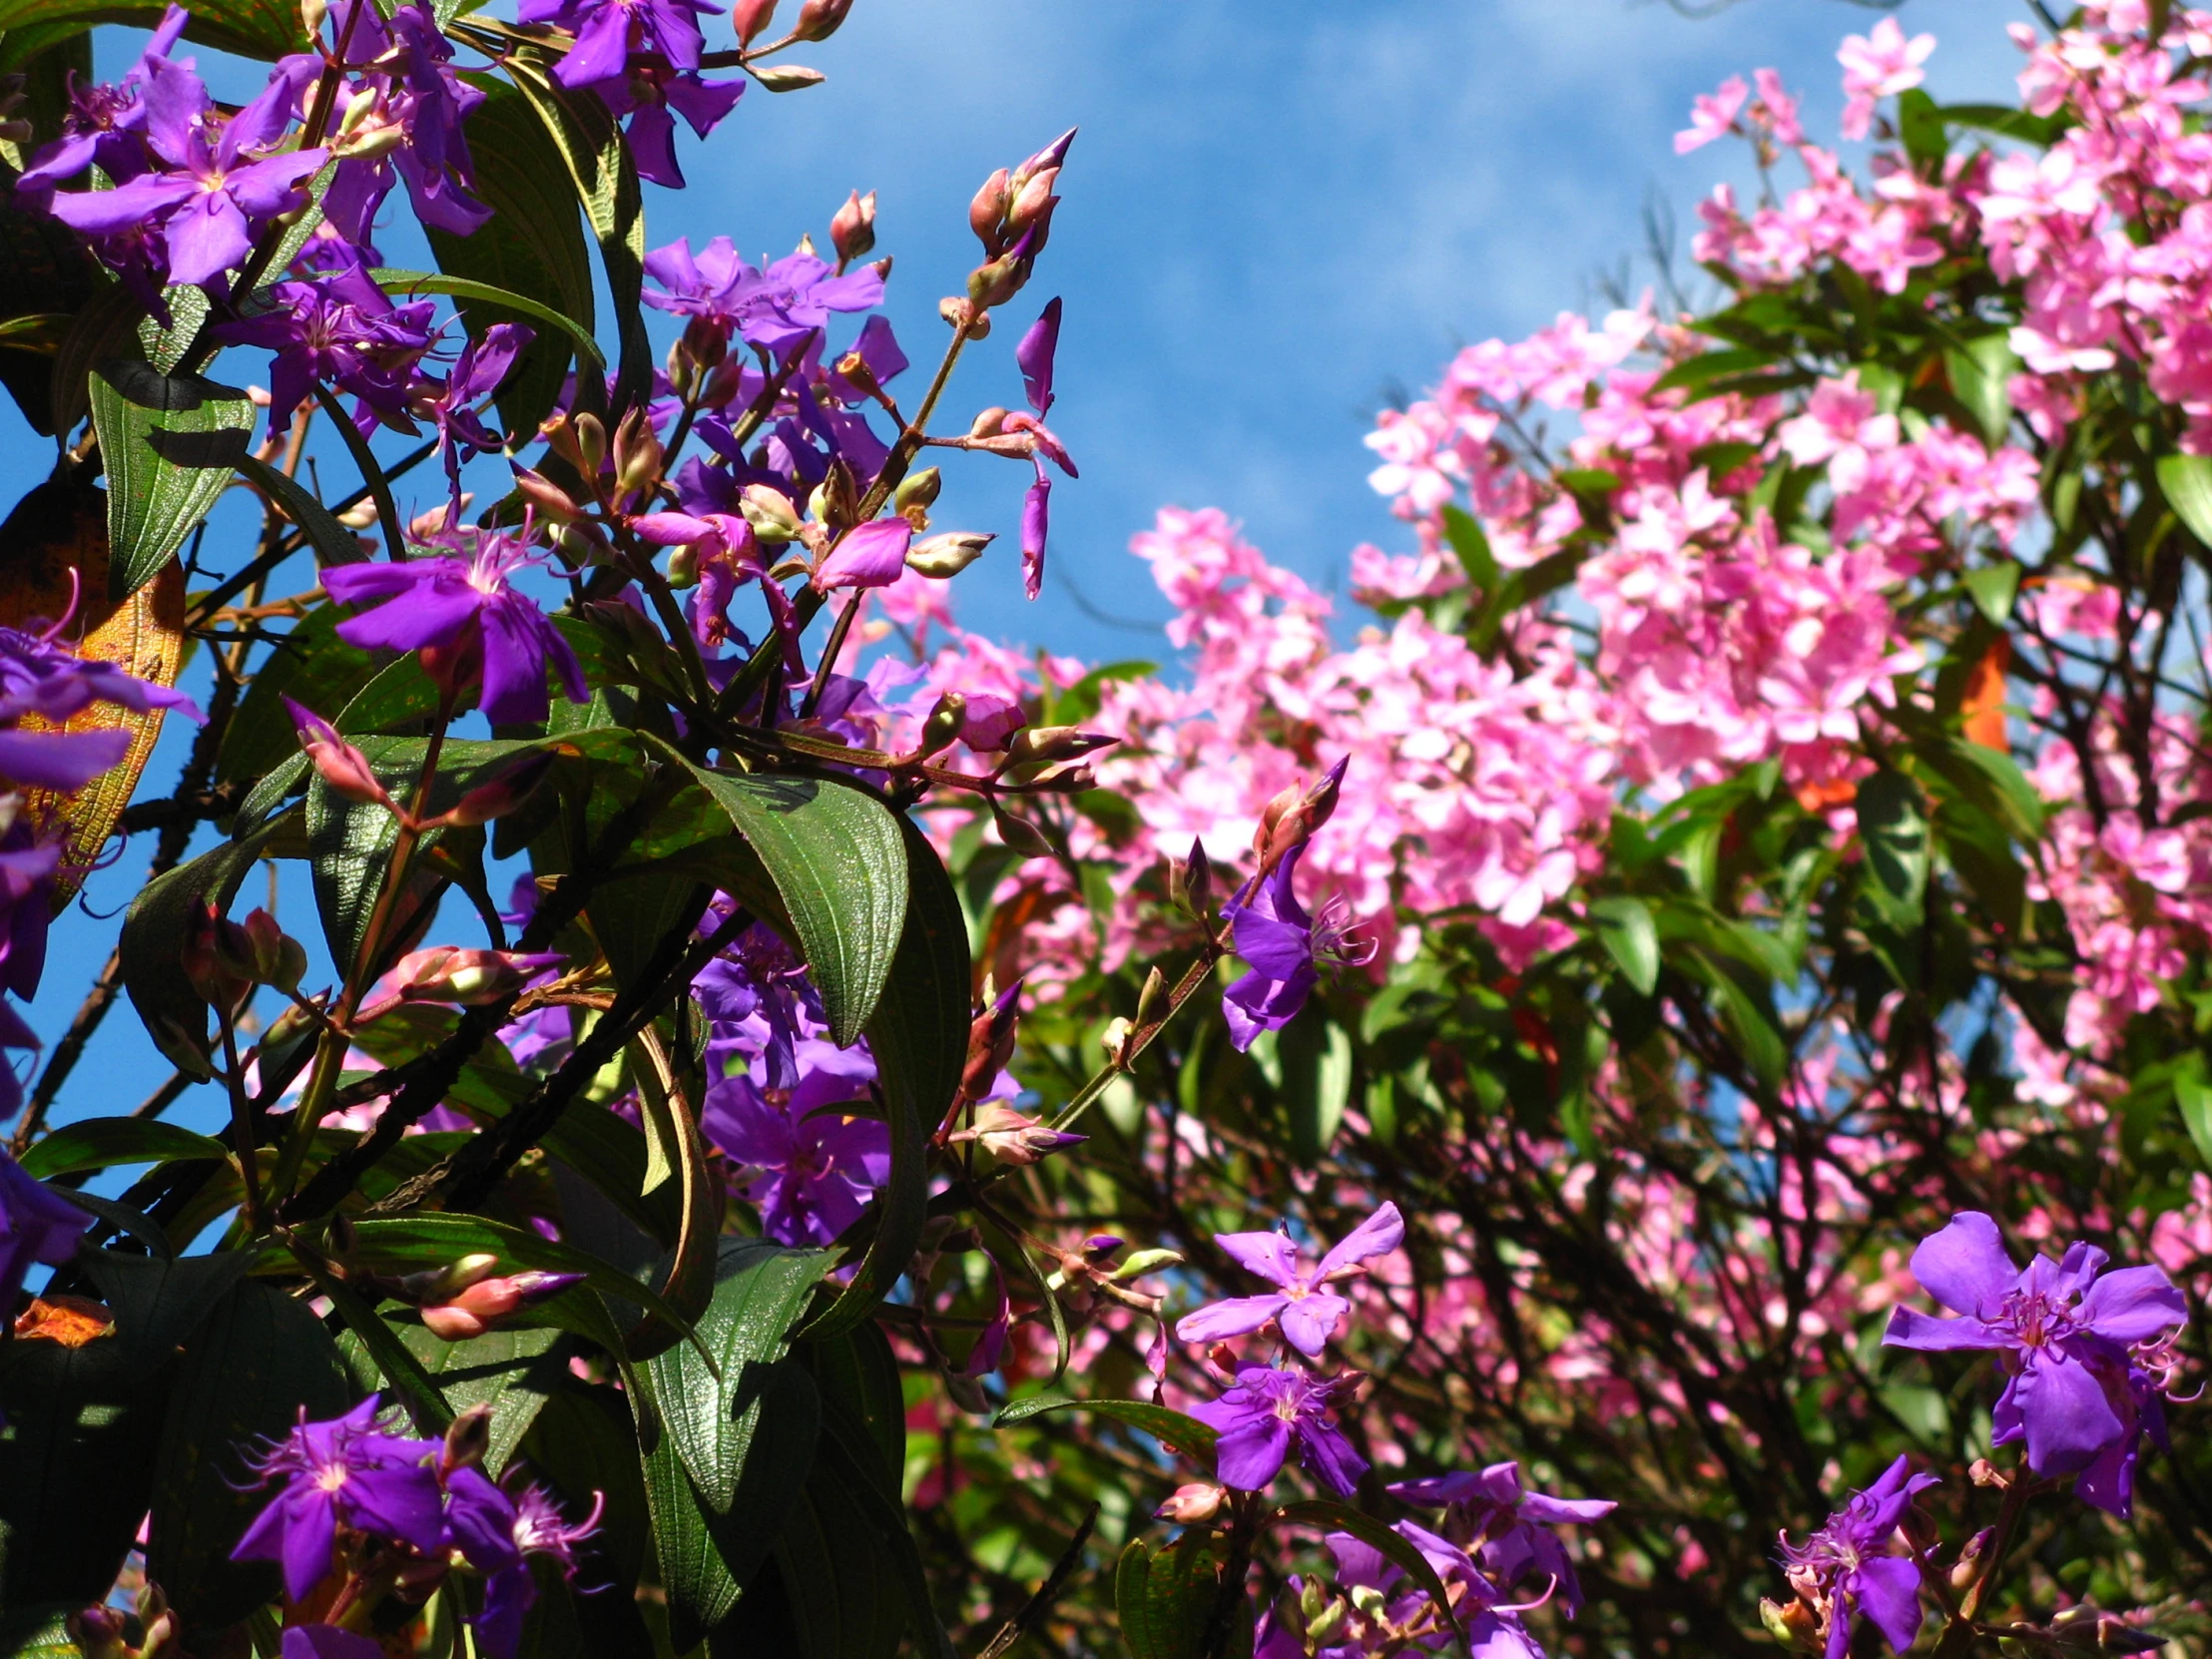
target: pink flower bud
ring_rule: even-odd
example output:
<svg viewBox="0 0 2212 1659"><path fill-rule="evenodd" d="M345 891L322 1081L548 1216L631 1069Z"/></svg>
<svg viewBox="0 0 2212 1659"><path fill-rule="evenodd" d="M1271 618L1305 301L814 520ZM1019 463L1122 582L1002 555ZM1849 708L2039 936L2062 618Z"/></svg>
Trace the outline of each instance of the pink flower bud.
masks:
<svg viewBox="0 0 2212 1659"><path fill-rule="evenodd" d="M485 949L435 946L408 954L380 979L356 1017L364 1023L405 1002L444 1002L467 1006L497 1003L518 992L536 975L566 959L558 953L511 953Z"/></svg>
<svg viewBox="0 0 2212 1659"><path fill-rule="evenodd" d="M465 793L455 806L436 820L440 826L474 827L489 823L514 811L532 794L550 770L555 756L542 751L527 756L498 777Z"/></svg>
<svg viewBox="0 0 2212 1659"><path fill-rule="evenodd" d="M510 1276L486 1278L468 1286L447 1302L421 1309L423 1326L447 1341L457 1341L483 1334L501 1320L542 1303L582 1281L583 1275L532 1270Z"/></svg>
<svg viewBox="0 0 2212 1659"><path fill-rule="evenodd" d="M740 45L748 45L764 31L772 19L777 7L778 0L736 0L731 9L731 15Z"/></svg>
<svg viewBox="0 0 2212 1659"><path fill-rule="evenodd" d="M966 707L966 724L962 736L969 748L980 754L1004 750L1011 738L1026 725L1027 717L1018 703L994 694L977 693L968 695Z"/></svg>
<svg viewBox="0 0 2212 1659"><path fill-rule="evenodd" d="M1182 1484L1155 1512L1155 1518L1179 1525L1204 1524L1211 1521L1219 1511L1226 1496L1225 1488L1207 1481Z"/></svg>
<svg viewBox="0 0 2212 1659"><path fill-rule="evenodd" d="M397 815L399 809L371 770L365 756L338 734L334 727L307 708L286 696L282 700L293 722L301 748L326 786L344 799L363 804L378 804Z"/></svg>
<svg viewBox="0 0 2212 1659"><path fill-rule="evenodd" d="M793 31L796 40L812 42L828 39L842 25L851 8L852 0L805 0Z"/></svg>
<svg viewBox="0 0 2212 1659"><path fill-rule="evenodd" d="M1085 1136L1053 1130L1036 1120L1005 1106L993 1104L977 1111L973 1129L956 1132L948 1140L974 1140L1000 1162L1016 1167L1029 1167L1050 1154L1084 1142Z"/></svg>
<svg viewBox="0 0 2212 1659"><path fill-rule="evenodd" d="M994 257L1003 250L1002 224L1011 196L1009 171L1002 167L989 176L971 201L969 216L971 229L990 256Z"/></svg>
<svg viewBox="0 0 2212 1659"><path fill-rule="evenodd" d="M833 215L830 227L831 241L840 260L848 263L862 258L874 248L875 240L876 195L872 190L863 197L855 191L849 194L847 203Z"/></svg>

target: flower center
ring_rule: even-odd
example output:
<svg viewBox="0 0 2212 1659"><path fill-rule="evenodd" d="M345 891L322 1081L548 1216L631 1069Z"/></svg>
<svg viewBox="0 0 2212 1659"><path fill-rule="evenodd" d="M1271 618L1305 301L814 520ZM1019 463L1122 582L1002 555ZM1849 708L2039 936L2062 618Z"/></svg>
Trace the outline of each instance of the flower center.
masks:
<svg viewBox="0 0 2212 1659"><path fill-rule="evenodd" d="M2041 1292L2014 1292L2006 1298L1997 1323L2009 1325L2021 1345L2030 1348L2043 1347L2060 1339L2071 1331L2073 1323L2066 1307Z"/></svg>

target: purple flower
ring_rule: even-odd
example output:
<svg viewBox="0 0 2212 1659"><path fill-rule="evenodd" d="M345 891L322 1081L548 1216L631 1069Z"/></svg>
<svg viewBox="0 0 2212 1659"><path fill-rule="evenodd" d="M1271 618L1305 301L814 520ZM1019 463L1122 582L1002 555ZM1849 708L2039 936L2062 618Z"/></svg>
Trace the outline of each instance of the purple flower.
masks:
<svg viewBox="0 0 2212 1659"><path fill-rule="evenodd" d="M1443 1583L1456 1613L1465 1623L1472 1653L1487 1659L1541 1659L1541 1653L1516 1616L1518 1608L1501 1607L1504 1597L1472 1564L1464 1548L1409 1521L1398 1521L1391 1530L1414 1546ZM1380 1550L1350 1533L1328 1533L1324 1541L1337 1560L1337 1578L1345 1587L1388 1593L1395 1587L1399 1590L1369 1616L1394 1633L1425 1629L1432 1634L1413 1638L1423 1647L1441 1647L1446 1640L1443 1617L1429 1612L1435 1603L1426 1591L1402 1582L1405 1574ZM1363 1654L1371 1650L1363 1645L1352 1651Z"/></svg>
<svg viewBox="0 0 2212 1659"><path fill-rule="evenodd" d="M1246 1051L1262 1031L1281 1030L1301 1009L1319 981L1318 965L1358 965L1374 958L1376 943L1351 940L1348 911L1341 895L1332 895L1317 920L1309 917L1294 895L1295 874L1304 844L1293 847L1249 895L1224 904L1223 913L1232 923L1236 948L1252 969L1224 992L1223 1007L1235 1048Z"/></svg>
<svg viewBox="0 0 2212 1659"><path fill-rule="evenodd" d="M331 1570L331 1551L340 1526L401 1543L428 1557L439 1552L444 1526L437 1464L442 1448L440 1441L407 1439L374 1431L379 1397L371 1395L343 1416L323 1423L302 1421L259 1462L264 1481L282 1476L288 1483L251 1525L232 1554L235 1560L276 1560L282 1564L287 1597L303 1601Z"/></svg>
<svg viewBox="0 0 2212 1659"><path fill-rule="evenodd" d="M503 447L503 439L484 425L480 411L505 381L517 355L533 341L536 332L525 324L502 322L490 325L481 336L469 337L445 382L426 382L435 390L418 411L433 423L453 494L458 495L462 452L490 453Z"/></svg>
<svg viewBox="0 0 2212 1659"><path fill-rule="evenodd" d="M390 113L401 127L405 141L392 159L424 224L458 235L470 235L491 218L491 210L472 195L472 161L465 138L465 118L487 95L459 79L451 65L453 47L440 30L429 6L417 0L394 9L389 27L397 50L379 57L378 66L391 72L380 78L387 91Z"/></svg>
<svg viewBox="0 0 2212 1659"><path fill-rule="evenodd" d="M1563 1545L1550 1528L1563 1524L1595 1522L1617 1508L1615 1501L1562 1499L1523 1488L1517 1461L1490 1464L1478 1473L1456 1471L1437 1477L1393 1483L1385 1489L1409 1504L1447 1506L1442 1529L1453 1540L1470 1546L1478 1542L1480 1565L1496 1582L1507 1587L1540 1576L1554 1580L1567 1615L1577 1614L1582 1603L1581 1588Z"/></svg>
<svg viewBox="0 0 2212 1659"><path fill-rule="evenodd" d="M0 999L0 1123L11 1119L22 1105L22 1082L12 1063L6 1060L5 1050L35 1050L40 1046L38 1038L6 1002ZM0 910L0 940L4 940L10 929L11 918Z"/></svg>
<svg viewBox="0 0 2212 1659"><path fill-rule="evenodd" d="M1288 1344L1310 1358L1319 1357L1351 1305L1326 1286L1365 1271L1361 1264L1396 1249L1403 1239L1403 1223L1395 1205L1388 1202L1326 1253L1314 1268L1301 1270L1294 1245L1283 1233L1260 1231L1215 1235L1216 1243L1245 1270L1280 1288L1277 1294L1227 1300L1199 1310L1179 1322L1176 1335L1184 1341L1210 1343L1257 1331L1274 1319Z"/></svg>
<svg viewBox="0 0 2212 1659"><path fill-rule="evenodd" d="M867 1100L875 1078L875 1065L861 1044L845 1050L819 1038L801 1037L792 1048L797 1081L787 1089L769 1085L767 1055L740 1074L709 1085L702 1129L733 1161L746 1167L743 1195L760 1210L765 1235L789 1244L831 1243L860 1216L868 1200L889 1180L889 1130L880 1118L839 1113L836 1106Z"/></svg>
<svg viewBox="0 0 2212 1659"><path fill-rule="evenodd" d="M552 24L571 30L575 41L552 74L563 86L573 89L593 88L628 76L634 55L661 57L678 70L698 70L705 43L697 18L723 10L702 0L522 0L517 16L524 23Z"/></svg>
<svg viewBox="0 0 2212 1659"><path fill-rule="evenodd" d="M483 713L495 724L541 722L548 716L547 663L559 673L570 702L584 703L590 696L577 655L536 604L509 584L514 571L533 561L519 536L485 531L470 559L430 557L399 564L358 564L326 569L324 588L341 604L371 603L373 608L338 625L337 636L357 648L423 652L423 667L447 689L458 692L481 677Z"/></svg>
<svg viewBox="0 0 2212 1659"><path fill-rule="evenodd" d="M794 254L758 270L746 265L727 238L717 238L694 258L688 238L648 254L644 270L665 292L645 294L646 303L675 313L700 317L737 330L750 342L780 353L827 326L830 313L867 311L882 301L882 277L871 266L838 276L833 267L810 254Z"/></svg>
<svg viewBox="0 0 2212 1659"><path fill-rule="evenodd" d="M147 110L138 90L154 67L168 58L190 19L184 8L171 4L137 62L116 85L80 86L71 78L69 105L62 122L62 137L44 148L13 186L16 198L27 205L45 207L56 188L97 165L114 183L124 183L150 170L151 162L143 139Z"/></svg>
<svg viewBox="0 0 2212 1659"><path fill-rule="evenodd" d="M2085 1500L2123 1516L2131 1509L2132 1472L2142 1430L2163 1431L2156 1389L2130 1355L2137 1345L2156 1346L2187 1322L2186 1302L2161 1270L2150 1266L2103 1273L2108 1255L2077 1241L2057 1263L2039 1255L2021 1272L2006 1254L1996 1224L1986 1214L1964 1212L1919 1246L1911 1262L1916 1278L1938 1302L1964 1317L1947 1321L1903 1308L1894 1311L1885 1344L1926 1352L1988 1350L2001 1353L2008 1381L1993 1410L1993 1444L2025 1439L2028 1465L2039 1476L2080 1475L2076 1490Z"/></svg>
<svg viewBox="0 0 2212 1659"><path fill-rule="evenodd" d="M1908 1475L1908 1460L1901 1455L1873 1486L1852 1495L1804 1545L1792 1545L1784 1534L1780 1555L1793 1588L1823 1621L1826 1659L1844 1659L1851 1647L1852 1620L1863 1613L1900 1655L1917 1639L1921 1623L1921 1567L1911 1557L1880 1553L1893 1537L1917 1493L1939 1482L1932 1474Z"/></svg>
<svg viewBox="0 0 2212 1659"><path fill-rule="evenodd" d="M1040 467L1034 481L1025 493L1020 526L1021 565L1025 595L1032 602L1040 596L1049 524L1049 498L1051 486Z"/></svg>
<svg viewBox="0 0 2212 1659"><path fill-rule="evenodd" d="M1054 400L1053 385L1055 354L1062 313L1062 299L1052 298L1017 345L1015 355L1024 383L1025 396L1040 419L1048 414Z"/></svg>
<svg viewBox="0 0 2212 1659"><path fill-rule="evenodd" d="M138 678L110 663L79 658L58 643L68 618L41 635L0 626L0 788L8 784L62 791L75 790L119 763L130 746L129 734L119 729L71 733L20 729L26 715L54 727L97 702L141 712L176 708L198 723L205 718L186 694Z"/></svg>
<svg viewBox="0 0 2212 1659"><path fill-rule="evenodd" d="M1194 1406L1189 1414L1219 1430L1217 1476L1224 1485L1253 1492L1266 1488L1295 1449L1301 1466L1325 1487L1341 1496L1350 1496L1368 1465L1332 1420L1332 1407L1358 1384L1354 1373L1325 1380L1303 1370L1283 1370L1246 1363L1237 1369L1235 1384L1220 1399Z"/></svg>
<svg viewBox="0 0 2212 1659"><path fill-rule="evenodd" d="M639 177L673 190L686 187L675 149L676 117L680 115L699 138L704 139L735 109L746 86L742 79L711 81L695 71L640 64L626 77L600 83L595 89L618 119L627 116L626 137Z"/></svg>
<svg viewBox="0 0 2212 1659"><path fill-rule="evenodd" d="M293 59L278 66L265 92L221 125L206 85L190 70L165 59L151 61L145 80L145 139L158 166L110 190L57 194L49 207L55 217L96 241L159 228L171 282L209 283L246 260L258 229L300 204L299 183L322 167L327 152L320 148L254 157L277 144L288 125L307 60Z"/></svg>
<svg viewBox="0 0 2212 1659"><path fill-rule="evenodd" d="M446 1482L451 1499L446 1519L449 1541L486 1579L482 1613L474 1620L479 1645L494 1659L517 1659L525 1618L536 1597L536 1585L526 1558L534 1553L549 1556L571 1577L576 1567L574 1545L595 1531L603 1505L603 1496L580 1525L567 1527L551 1495L533 1485L512 1496L474 1467L456 1469Z"/></svg>
<svg viewBox="0 0 2212 1659"><path fill-rule="evenodd" d="M893 516L852 527L830 548L811 576L812 586L824 593L842 588L874 588L888 585L901 577L913 530L907 519Z"/></svg>
<svg viewBox="0 0 2212 1659"><path fill-rule="evenodd" d="M322 383L352 395L387 425L410 431L408 396L416 365L434 341L435 302L427 299L397 307L357 263L307 279L278 281L272 289L273 307L262 314L219 324L216 331L226 340L272 349L270 422L272 436L286 432L296 408Z"/></svg>
<svg viewBox="0 0 2212 1659"><path fill-rule="evenodd" d="M0 1318L11 1319L31 1264L59 1265L72 1260L93 1217L28 1175L6 1151L0 1151ZM0 1026L14 1021L14 1015L0 1006Z"/></svg>
<svg viewBox="0 0 2212 1659"><path fill-rule="evenodd" d="M14 816L0 835L0 986L27 1000L35 994L42 975L51 910L48 893L62 853L58 842L37 840L30 823L16 809L16 798L0 796L0 813ZM0 1047L35 1047L37 1042L11 1013L8 1027L0 1029Z"/></svg>

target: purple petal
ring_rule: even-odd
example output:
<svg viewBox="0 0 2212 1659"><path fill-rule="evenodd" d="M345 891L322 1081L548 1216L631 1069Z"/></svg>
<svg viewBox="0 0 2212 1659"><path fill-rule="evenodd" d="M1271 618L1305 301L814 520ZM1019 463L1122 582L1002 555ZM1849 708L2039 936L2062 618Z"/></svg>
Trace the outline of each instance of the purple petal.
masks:
<svg viewBox="0 0 2212 1659"><path fill-rule="evenodd" d="M402 652L449 644L477 619L485 597L463 584L455 588L440 584L422 584L403 601L388 603L339 624L335 631L340 640L363 649L387 649ZM346 566L324 570L325 583L342 571L389 567Z"/></svg>
<svg viewBox="0 0 2212 1659"><path fill-rule="evenodd" d="M1271 1410L1254 1413L1239 1413L1233 1426L1225 1427L1218 1444L1217 1477L1226 1486L1253 1491L1264 1489L1280 1472L1291 1448L1291 1427Z"/></svg>
<svg viewBox="0 0 2212 1659"><path fill-rule="evenodd" d="M2044 1476L2069 1476L2085 1469L2126 1431L2096 1376L2080 1362L2042 1350L2034 1353L2010 1389L2025 1432L2030 1468Z"/></svg>
<svg viewBox="0 0 2212 1659"><path fill-rule="evenodd" d="M1884 1338L1885 1345L1925 1352L2000 1349L2015 1346L2013 1338L2008 1334L1992 1330L1977 1319L1967 1318L1945 1320L1900 1307L1894 1311Z"/></svg>
<svg viewBox="0 0 2212 1659"><path fill-rule="evenodd" d="M1031 602L1039 598L1048 535L1050 482L1041 473L1025 493L1021 522L1021 562L1025 595Z"/></svg>
<svg viewBox="0 0 2212 1659"><path fill-rule="evenodd" d="M1878 1627L1897 1653L1908 1652L1917 1638L1922 1621L1920 1568L1908 1558L1891 1556L1865 1560L1856 1573L1860 1611Z"/></svg>
<svg viewBox="0 0 2212 1659"><path fill-rule="evenodd" d="M1394 1203L1385 1202L1375 1213L1329 1251L1323 1258L1314 1276L1316 1282L1327 1280L1340 1270L1389 1253L1399 1247L1404 1235L1402 1218Z"/></svg>
<svg viewBox="0 0 2212 1659"><path fill-rule="evenodd" d="M1047 415L1054 400L1053 383L1055 354L1062 312L1062 299L1053 297L1016 346L1015 358L1023 377L1026 398L1039 417Z"/></svg>
<svg viewBox="0 0 2212 1659"><path fill-rule="evenodd" d="M1281 1296L1260 1296L1227 1300L1206 1306L1183 1318L1176 1327L1178 1339L1188 1342L1214 1342L1258 1331L1287 1308L1288 1298Z"/></svg>
<svg viewBox="0 0 2212 1659"><path fill-rule="evenodd" d="M2159 1268L2149 1266L2115 1271L2097 1280L2080 1303L2076 1319L2104 1338L2124 1346L2146 1341L2188 1322L2186 1300Z"/></svg>
<svg viewBox="0 0 2212 1659"><path fill-rule="evenodd" d="M382 1659L383 1648L369 1637L324 1624L294 1626L281 1632L280 1659Z"/></svg>
<svg viewBox="0 0 2212 1659"><path fill-rule="evenodd" d="M57 194L49 210L56 219L89 236L111 235L155 222L198 193L193 181L162 174L148 174L108 191Z"/></svg>
<svg viewBox="0 0 2212 1659"><path fill-rule="evenodd" d="M1911 1268L1922 1287L1943 1305L1960 1314L1988 1317L1995 1313L2006 1294L2018 1285L2021 1273L2008 1256L1995 1223L1984 1213L1962 1212L1937 1233L1923 1241L1912 1258Z"/></svg>
<svg viewBox="0 0 2212 1659"><path fill-rule="evenodd" d="M59 791L73 791L122 762L131 745L131 734L119 727L78 733L14 729L0 730L0 778L21 785Z"/></svg>
<svg viewBox="0 0 2212 1659"><path fill-rule="evenodd" d="M1288 1300L1287 1305L1278 1317L1286 1342L1309 1358L1319 1357L1351 1305L1344 1298L1331 1294L1319 1293Z"/></svg>
<svg viewBox="0 0 2212 1659"><path fill-rule="evenodd" d="M544 618L528 600L512 594L483 606L484 660L481 706L486 718L497 724L536 723L547 719L546 649Z"/></svg>
<svg viewBox="0 0 2212 1659"><path fill-rule="evenodd" d="M1253 1275L1287 1290L1299 1283L1295 1248L1286 1235L1275 1231L1252 1231L1215 1235L1215 1242L1233 1261Z"/></svg>
<svg viewBox="0 0 2212 1659"><path fill-rule="evenodd" d="M1335 1425L1303 1419L1300 1426L1301 1464L1318 1482L1342 1496L1351 1496L1370 1465ZM1225 1483L1236 1484L1223 1475Z"/></svg>
<svg viewBox="0 0 2212 1659"><path fill-rule="evenodd" d="M912 535L911 525L901 517L880 519L850 529L832 548L814 575L814 586L823 592L842 588L873 588L887 585L899 579Z"/></svg>
<svg viewBox="0 0 2212 1659"><path fill-rule="evenodd" d="M254 244L247 218L226 193L204 193L191 200L166 223L165 240L173 282L191 284L209 282L246 261Z"/></svg>

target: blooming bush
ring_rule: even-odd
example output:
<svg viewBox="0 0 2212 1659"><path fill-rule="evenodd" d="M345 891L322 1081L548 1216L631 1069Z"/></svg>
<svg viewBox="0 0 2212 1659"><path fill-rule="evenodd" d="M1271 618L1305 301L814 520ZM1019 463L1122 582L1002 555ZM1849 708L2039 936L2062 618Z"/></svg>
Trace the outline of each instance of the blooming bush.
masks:
<svg viewBox="0 0 2212 1659"><path fill-rule="evenodd" d="M1134 546L1173 606L1174 669L1029 657L958 628L947 584L1013 574L945 513L933 447L1023 462L1019 578L1035 597L1048 546L1059 300L1031 309L1073 135L986 179L967 210L979 247L925 388L885 317L870 195L780 261L648 236L643 202L741 102L821 80L787 54L835 34L849 0L736 4L567 0L518 12L221 2L167 15L117 84L85 73L86 9L11 30L4 380L61 460L8 521L19 580L0 639L0 1043L13 1155L0 1154L0 1638L6 1652L109 1655L1006 1654L1023 1643L1149 1659L1567 1653L2146 1651L2205 1640L2211 1470L2188 1402L2212 1251L2206 585L2212 564L2210 13L2108 0L2023 47L2020 106L1937 105L1932 42L1885 20L1844 44L1845 137L1878 141L1862 175L1813 142L1772 70L1699 99L1676 148L1748 141L1761 195L1713 194L1695 250L1719 296L1704 313L1644 306L1472 347L1370 436L1400 546L1355 553L1356 631L1214 511L1169 510ZM41 993L46 925L119 834L156 842L112 960L48 1054L13 1007ZM77 1111L86 1041L127 1000L176 1074L132 1115ZM954 414L959 362L1009 339L1028 406ZM274 63L246 106L219 105L185 52L194 39ZM233 912L257 862L306 865L313 917ZM200 723L176 788L134 800L167 716ZM373 241L404 199L439 269L392 270ZM164 1117L204 1090L215 1135Z"/></svg>

